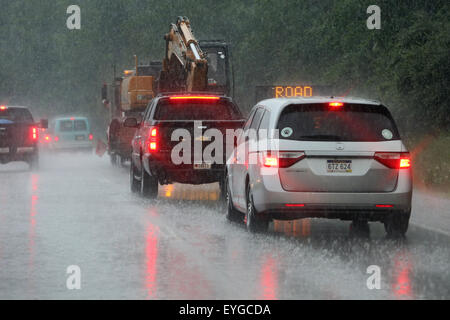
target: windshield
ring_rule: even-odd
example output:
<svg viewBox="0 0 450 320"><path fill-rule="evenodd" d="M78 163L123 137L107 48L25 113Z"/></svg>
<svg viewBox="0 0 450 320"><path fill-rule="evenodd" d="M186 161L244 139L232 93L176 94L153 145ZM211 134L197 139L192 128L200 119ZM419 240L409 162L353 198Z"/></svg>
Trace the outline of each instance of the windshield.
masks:
<svg viewBox="0 0 450 320"><path fill-rule="evenodd" d="M217 51L207 52L207 56L206 58L208 62L208 85L226 86L226 75L225 56L225 52L222 50Z"/></svg>
<svg viewBox="0 0 450 320"><path fill-rule="evenodd" d="M200 101L190 102L182 101L174 103L174 102L167 100L160 101L154 115L154 120L237 120L242 118L240 113L231 101L221 99L221 100L212 102L210 101Z"/></svg>
<svg viewBox="0 0 450 320"><path fill-rule="evenodd" d="M331 108L326 104L304 104L300 105L291 105L286 107L281 114L278 123L278 128L282 139L296 140L339 141L379 141L396 140L400 139L398 131L394 122L388 110L382 106L377 106L353 104L347 104L337 109Z"/></svg>
<svg viewBox="0 0 450 320"><path fill-rule="evenodd" d="M26 109L16 108L8 108L4 110L0 110L0 123L32 123L33 119L30 112Z"/></svg>

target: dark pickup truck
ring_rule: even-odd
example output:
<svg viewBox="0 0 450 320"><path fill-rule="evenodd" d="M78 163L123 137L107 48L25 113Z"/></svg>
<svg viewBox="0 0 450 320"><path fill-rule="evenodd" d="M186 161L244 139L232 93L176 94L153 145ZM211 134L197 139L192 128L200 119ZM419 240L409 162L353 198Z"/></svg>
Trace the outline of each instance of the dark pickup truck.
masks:
<svg viewBox="0 0 450 320"><path fill-rule="evenodd" d="M48 121L43 119L40 123L35 123L29 110L24 107L11 107L2 105L0 108L0 163L3 164L15 161L24 161L28 163L31 169L36 169L38 166L38 140L39 128L48 128Z"/></svg>
<svg viewBox="0 0 450 320"><path fill-rule="evenodd" d="M224 171L228 154L232 152L235 141L236 131L242 127L245 121L239 109L230 97L211 95L178 94L157 96L147 107L143 119L139 124L135 118L129 118L125 120L124 126L138 128L132 141L132 153L130 171L131 191L139 192L148 197L156 197L158 192L158 183L163 185L173 183L200 184L218 182L222 190L223 185Z"/></svg>

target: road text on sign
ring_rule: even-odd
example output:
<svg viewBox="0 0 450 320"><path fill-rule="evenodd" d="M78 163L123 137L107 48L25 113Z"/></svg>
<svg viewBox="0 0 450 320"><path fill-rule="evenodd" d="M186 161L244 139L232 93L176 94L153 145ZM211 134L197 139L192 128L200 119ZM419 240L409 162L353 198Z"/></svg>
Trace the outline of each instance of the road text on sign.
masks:
<svg viewBox="0 0 450 320"><path fill-rule="evenodd" d="M275 86L274 89L274 97L276 98L280 98L287 97L285 98L298 97L309 97L313 96L313 90L311 86Z"/></svg>

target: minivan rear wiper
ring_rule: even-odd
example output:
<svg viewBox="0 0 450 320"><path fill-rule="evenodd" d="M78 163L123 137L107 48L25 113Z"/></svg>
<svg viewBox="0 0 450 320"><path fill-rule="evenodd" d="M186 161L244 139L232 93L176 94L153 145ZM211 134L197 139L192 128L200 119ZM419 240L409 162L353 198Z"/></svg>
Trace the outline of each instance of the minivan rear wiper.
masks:
<svg viewBox="0 0 450 320"><path fill-rule="evenodd" d="M306 136L300 136L299 139L304 139L319 140L330 141L328 140L335 141L341 141L342 139L342 137L335 135L310 135Z"/></svg>

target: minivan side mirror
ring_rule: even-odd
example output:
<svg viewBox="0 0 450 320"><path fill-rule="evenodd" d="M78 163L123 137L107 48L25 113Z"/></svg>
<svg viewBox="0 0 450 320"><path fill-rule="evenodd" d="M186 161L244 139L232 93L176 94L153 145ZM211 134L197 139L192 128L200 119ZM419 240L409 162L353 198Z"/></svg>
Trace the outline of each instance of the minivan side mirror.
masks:
<svg viewBox="0 0 450 320"><path fill-rule="evenodd" d="M39 125L40 128L47 129L48 127L48 119L41 119Z"/></svg>
<svg viewBox="0 0 450 320"><path fill-rule="evenodd" d="M130 117L128 118L126 118L123 124L124 127L133 128L138 128L139 124L138 120L136 118Z"/></svg>

